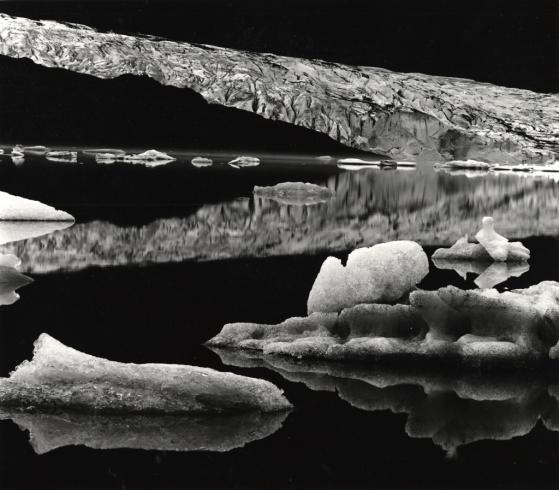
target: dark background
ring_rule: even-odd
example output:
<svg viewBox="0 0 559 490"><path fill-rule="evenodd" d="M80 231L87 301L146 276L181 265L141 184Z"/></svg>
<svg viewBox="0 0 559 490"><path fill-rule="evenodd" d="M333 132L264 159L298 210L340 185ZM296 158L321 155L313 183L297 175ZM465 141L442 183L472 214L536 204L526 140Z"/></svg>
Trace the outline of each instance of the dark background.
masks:
<svg viewBox="0 0 559 490"><path fill-rule="evenodd" d="M5 13L39 19L52 19L82 23L104 30L127 33L147 33L186 41L219 45L234 48L384 67L392 70L471 78L481 81L544 92L556 92L559 85L559 2L552 0L515 2L485 1L452 2L448 1L305 0L259 1L254 0L122 1L35 1L1 2L0 9ZM253 114L208 105L197 95L186 90L163 87L153 80L131 76L113 80L101 80L73 73L36 66L30 61L0 57L1 143L140 146L222 149L246 149L303 153L336 153L344 150L323 135L285 124L266 121Z"/></svg>

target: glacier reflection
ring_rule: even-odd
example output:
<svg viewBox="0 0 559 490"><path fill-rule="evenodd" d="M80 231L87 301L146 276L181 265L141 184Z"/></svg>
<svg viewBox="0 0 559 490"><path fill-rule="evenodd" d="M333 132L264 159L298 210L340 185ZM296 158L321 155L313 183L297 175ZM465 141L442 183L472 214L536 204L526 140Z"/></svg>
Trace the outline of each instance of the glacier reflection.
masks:
<svg viewBox="0 0 559 490"><path fill-rule="evenodd" d="M559 229L559 184L554 181L500 174L469 178L427 171L389 172L373 170L365 172L343 172L321 183L335 193L331 199L309 206L284 204L254 196L221 203L203 205L189 217L159 219L143 226L118 226L108 222L96 221L78 224L52 234L2 246L0 253L13 253L23 258L27 272L73 271L93 266L137 265L195 260L213 260L244 257L259 257L341 251L392 240L411 239L423 245L449 246L466 233L476 233L482 216L493 216L502 234L513 239L555 235ZM17 227L9 232L12 237L19 234Z"/></svg>

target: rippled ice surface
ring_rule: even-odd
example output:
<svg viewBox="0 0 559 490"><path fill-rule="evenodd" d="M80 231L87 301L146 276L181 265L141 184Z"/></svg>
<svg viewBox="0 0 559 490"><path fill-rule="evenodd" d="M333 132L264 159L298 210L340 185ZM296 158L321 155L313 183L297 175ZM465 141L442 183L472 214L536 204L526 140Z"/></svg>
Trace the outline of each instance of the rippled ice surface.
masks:
<svg viewBox="0 0 559 490"><path fill-rule="evenodd" d="M284 419L176 420L115 419L64 414L53 416L1 413L0 478L4 487L92 488L177 487L301 488L426 487L551 488L559 484L559 414L555 380L537 373L466 375L439 372L417 373L410 365L396 371L370 366L345 366L265 361L257 357L210 351L200 345L231 321L275 322L305 312L307 295L323 258L332 253L341 256L354 247L402 238L417 240L430 252L476 230L483 215L493 215L499 232L522 241L533 251L529 269L500 282L498 289L525 287L545 279L559 280L559 184L550 178L500 174L448 174L429 169L344 171L333 162L309 157L263 156L259 167L237 169L223 164L198 169L189 163L194 154L182 154L173 164L153 169L117 164L103 166L80 156L77 164L48 162L42 157L26 157L24 164L0 161L1 190L48 202L72 213L78 219L74 226L0 246L0 253L13 253L22 259L22 270L36 281L18 290L20 301L0 307L2 376L30 354L32 341L43 331L82 351L116 360L134 362L190 363L266 378L283 388L297 408ZM290 180L324 185L336 193L331 200L313 205L289 204L252 196L253 185L269 185ZM431 289L450 284L473 289L478 272L462 273L433 266L422 287ZM32 445L19 427L34 432Z"/></svg>

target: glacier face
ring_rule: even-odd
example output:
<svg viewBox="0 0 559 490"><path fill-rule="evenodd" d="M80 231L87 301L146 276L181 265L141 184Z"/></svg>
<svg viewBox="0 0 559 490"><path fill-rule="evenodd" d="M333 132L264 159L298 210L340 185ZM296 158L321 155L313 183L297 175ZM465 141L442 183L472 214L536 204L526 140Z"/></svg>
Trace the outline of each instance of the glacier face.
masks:
<svg viewBox="0 0 559 490"><path fill-rule="evenodd" d="M61 68L106 79L126 74L146 75L165 85L194 90L209 102L253 112L265 118L294 124L324 133L347 146L405 160L437 160L472 159L503 163L542 163L554 160L559 149L559 96L503 87L462 79L416 74L395 73L381 68L357 66L249 52L143 36L134 36L99 32L87 26L49 21L38 21L0 14L0 54L16 58L28 58L43 66Z"/></svg>

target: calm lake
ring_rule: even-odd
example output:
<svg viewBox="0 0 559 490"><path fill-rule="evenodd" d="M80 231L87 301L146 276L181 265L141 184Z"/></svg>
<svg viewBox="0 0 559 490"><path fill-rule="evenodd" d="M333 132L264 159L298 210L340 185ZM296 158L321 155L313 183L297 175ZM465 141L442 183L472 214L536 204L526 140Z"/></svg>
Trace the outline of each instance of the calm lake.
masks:
<svg viewBox="0 0 559 490"><path fill-rule="evenodd" d="M524 288L544 280L559 280L559 180L549 177L515 173L443 172L426 165L417 169L339 168L336 159L319 159L315 156L260 155L260 166L238 168L227 164L235 154L171 152L177 161L155 168L121 163L101 164L80 152L77 163L53 162L36 155L16 164L6 155L0 161L0 190L47 203L75 215L77 223L41 229L0 225L0 253L15 253L22 261L21 270L35 281L17 291L21 297L15 304L0 306L1 376L6 376L20 362L31 357L33 342L42 331L81 351L116 361L192 364L267 379L281 387L296 409L274 420L196 418L179 421L60 415L53 418L3 413L0 428L0 482L10 488L264 488L556 488L559 483L559 403L550 378L533 371L512 376L476 372L452 381L445 373L393 372L381 366L336 366L281 360L270 362L246 355L212 351L202 345L227 323L238 321L273 323L306 313L306 299L323 260L330 254L344 258L353 248L405 238L419 242L430 255L439 246L449 246L466 233L473 237L484 216L494 216L497 231L511 239L519 239L532 251L528 267L497 271L497 290ZM318 203L290 202L253 196L253 187L288 182L309 182L329 188L335 195ZM430 262L430 273L419 286L431 290L451 284L463 288L475 288L486 269L466 271ZM478 392L480 380L514 395L488 400L465 396L464 392ZM197 168L189 162L197 155L211 157L214 165ZM2 244L8 232L22 239Z"/></svg>

